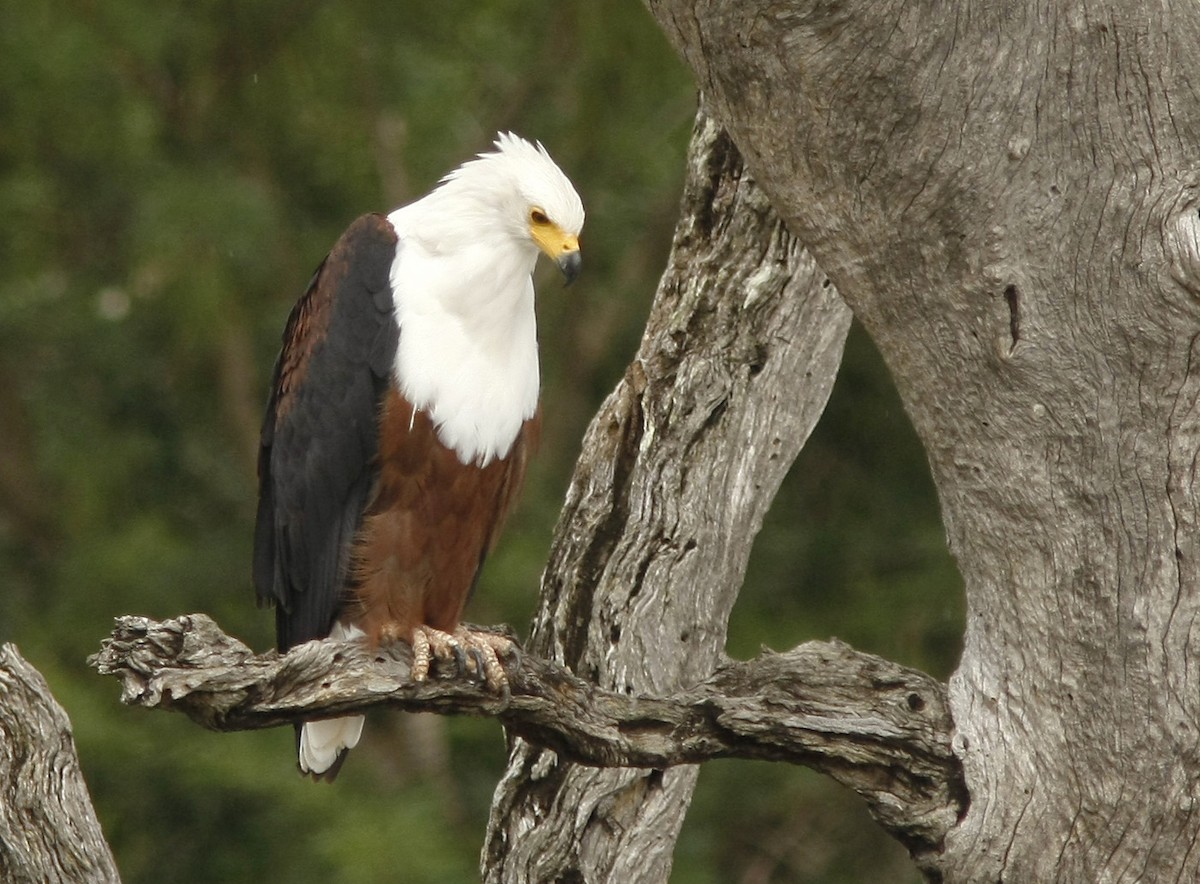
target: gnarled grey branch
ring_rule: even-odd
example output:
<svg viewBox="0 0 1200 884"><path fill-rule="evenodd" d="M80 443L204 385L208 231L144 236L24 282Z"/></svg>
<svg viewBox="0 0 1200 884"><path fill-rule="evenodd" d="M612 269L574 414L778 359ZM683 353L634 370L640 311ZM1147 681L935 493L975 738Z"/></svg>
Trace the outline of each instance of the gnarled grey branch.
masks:
<svg viewBox="0 0 1200 884"><path fill-rule="evenodd" d="M90 662L102 673L120 677L125 704L179 711L214 731L256 729L387 705L404 710L495 716L513 733L577 762L598 767L663 768L726 756L800 763L831 775L863 796L881 823L911 847L935 846L964 809L961 770L950 748L950 719L943 685L924 674L854 650L841 642L804 644L787 653L766 652L750 662L726 662L700 684L663 698L639 697L601 689L558 665L528 654L507 663L510 691L501 698L454 672L420 684L410 681L410 651L404 644L372 651L358 644L311 642L287 653L255 654L201 613L158 622L141 617L120 617L113 633Z"/></svg>

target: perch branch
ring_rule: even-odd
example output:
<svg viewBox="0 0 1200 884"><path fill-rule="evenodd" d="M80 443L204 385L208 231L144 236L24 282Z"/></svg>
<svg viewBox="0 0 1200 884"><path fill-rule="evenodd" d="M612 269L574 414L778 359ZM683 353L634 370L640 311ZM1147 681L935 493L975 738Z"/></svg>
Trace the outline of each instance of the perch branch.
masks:
<svg viewBox="0 0 1200 884"><path fill-rule="evenodd" d="M310 642L287 653L257 654L224 633L208 616L192 614L158 623L141 617L122 617L91 663L99 672L120 677L125 704L179 711L205 727L219 731L257 729L384 706L405 710L495 716L513 733L575 761L594 766L661 768L722 757L766 759L801 764L830 775L866 798L878 820L908 844L936 845L964 808L962 773L950 746L951 723L943 685L924 674L855 650L841 642L807 643L785 653L766 652L750 662L727 662L701 683L666 698L635 697L600 689L557 665L529 655L505 662L511 691L500 697L451 672L421 685L410 681L410 651L403 645L372 650L353 644Z"/></svg>

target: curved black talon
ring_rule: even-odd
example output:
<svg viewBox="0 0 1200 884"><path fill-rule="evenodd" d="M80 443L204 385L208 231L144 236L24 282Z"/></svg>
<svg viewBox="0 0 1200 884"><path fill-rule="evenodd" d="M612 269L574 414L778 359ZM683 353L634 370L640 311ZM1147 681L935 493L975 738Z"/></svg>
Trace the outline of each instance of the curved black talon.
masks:
<svg viewBox="0 0 1200 884"><path fill-rule="evenodd" d="M486 684L487 680L485 665L485 659L482 650L477 647L470 647L468 654L475 664L475 680L482 684Z"/></svg>
<svg viewBox="0 0 1200 884"><path fill-rule="evenodd" d="M450 646L452 654L453 654L458 676L464 677L469 675L467 655L459 644L455 643Z"/></svg>

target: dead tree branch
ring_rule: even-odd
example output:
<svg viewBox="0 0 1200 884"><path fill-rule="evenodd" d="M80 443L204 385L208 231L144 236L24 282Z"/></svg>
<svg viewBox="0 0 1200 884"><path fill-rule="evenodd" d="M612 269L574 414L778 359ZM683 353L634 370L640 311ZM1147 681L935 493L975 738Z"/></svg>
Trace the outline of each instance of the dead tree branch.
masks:
<svg viewBox="0 0 1200 884"><path fill-rule="evenodd" d="M159 623L140 617L120 617L112 636L90 662L102 673L120 677L125 704L179 711L205 727L219 731L257 729L384 706L413 711L495 716L513 733L579 763L600 767L662 768L722 757L766 759L801 764L831 775L866 798L880 822L907 844L935 845L963 811L961 770L950 748L951 725L943 685L924 674L855 650L840 642L804 644L787 653L766 652L750 662L727 662L701 684L664 698L637 697L600 689L557 665L530 655L507 663L511 692L500 698L453 672L421 685L409 680L410 652L405 645L371 651L353 644L314 641L285 654L257 654L224 633L209 617L195 613Z"/></svg>
<svg viewBox="0 0 1200 884"><path fill-rule="evenodd" d="M119 882L118 873L110 850L104 838L81 773L68 716L52 696L44 679L10 644L0 645L0 880L8 884L58 882Z"/></svg>

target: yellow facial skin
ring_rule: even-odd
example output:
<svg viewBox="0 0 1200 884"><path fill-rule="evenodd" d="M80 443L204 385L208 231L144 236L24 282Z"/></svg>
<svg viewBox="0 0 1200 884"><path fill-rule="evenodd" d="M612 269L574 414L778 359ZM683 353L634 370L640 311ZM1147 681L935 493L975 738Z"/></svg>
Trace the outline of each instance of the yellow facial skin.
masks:
<svg viewBox="0 0 1200 884"><path fill-rule="evenodd" d="M531 237L541 250L550 258L556 262L566 279L566 284L570 285L579 274L581 266L581 259L578 239L576 235L566 233L541 210L536 207L530 211L529 228Z"/></svg>
<svg viewBox="0 0 1200 884"><path fill-rule="evenodd" d="M544 253L553 260L557 261L562 255L579 250L578 238L573 235L567 234L540 209L534 208L530 213L529 227L531 236Z"/></svg>

